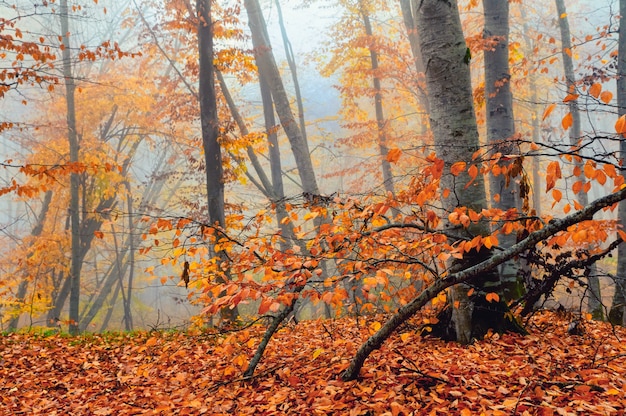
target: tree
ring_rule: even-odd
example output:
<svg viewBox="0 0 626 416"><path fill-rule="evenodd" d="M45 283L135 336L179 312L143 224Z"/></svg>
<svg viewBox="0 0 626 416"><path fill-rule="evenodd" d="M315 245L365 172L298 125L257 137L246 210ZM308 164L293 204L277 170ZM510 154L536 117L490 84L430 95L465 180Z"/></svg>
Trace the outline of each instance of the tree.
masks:
<svg viewBox="0 0 626 416"><path fill-rule="evenodd" d="M513 100L511 90L511 76L509 68L509 1L485 0L483 4L485 21L484 29L485 47L485 88L487 141L496 168L502 170L503 174L490 176L489 188L493 206L502 210L517 212L521 211L520 178L520 159L513 156L521 154L515 133L515 121L513 111ZM497 291L509 300L519 298L524 289L519 268L514 261L504 263L499 272L501 288ZM508 234L499 239L501 247L508 248L516 242L516 235Z"/></svg>
<svg viewBox="0 0 626 416"><path fill-rule="evenodd" d="M290 103L272 52L272 48L266 30L266 26L261 11L258 0L245 0L245 6L248 16L255 56L259 72L266 81L271 91L276 111L282 126L289 140L299 173L302 188L304 192L313 195L319 195L319 190L312 163L308 146L290 107Z"/></svg>
<svg viewBox="0 0 626 416"><path fill-rule="evenodd" d="M615 290L608 318L614 324L626 326L626 244L623 243L618 246L618 260L615 281ZM617 95L618 115L620 120L626 119L626 30L622 30L626 27L626 0L620 0L620 26L618 42L617 90ZM618 212L618 221L623 227L626 222L626 200L619 203ZM623 138L624 131L617 131L621 136L619 151L619 156L622 161L626 160L626 143Z"/></svg>
<svg viewBox="0 0 626 416"><path fill-rule="evenodd" d="M575 148L579 148L582 154L582 140L581 117L577 99L577 81L575 77L572 55L572 50L571 37L565 4L563 0L555 0L559 19L559 24L562 46L561 51L564 69L567 92L566 100L568 104L569 111L564 120L564 127L569 130L569 135L570 145ZM587 271L589 292L588 295L589 309L594 317L601 320L604 320L604 314L597 268L593 263ZM578 202L582 207L588 204L587 192L577 192L577 198ZM581 173L584 169L583 158L577 158L575 162L575 170Z"/></svg>
<svg viewBox="0 0 626 416"><path fill-rule="evenodd" d="M80 276L82 265L81 257L80 212L79 194L80 180L78 172L71 172L70 177L70 202L69 206L71 235L71 263L69 277L71 281L70 288L70 304L69 309L70 333L74 334L78 333L80 297ZM67 131L69 146L69 162L76 165L79 161L78 155L79 149L78 135L76 128L76 115L74 95L75 91L74 76L72 72L69 20L69 10L67 0L61 0L60 7L61 34L62 38L63 75L66 93L67 115Z"/></svg>

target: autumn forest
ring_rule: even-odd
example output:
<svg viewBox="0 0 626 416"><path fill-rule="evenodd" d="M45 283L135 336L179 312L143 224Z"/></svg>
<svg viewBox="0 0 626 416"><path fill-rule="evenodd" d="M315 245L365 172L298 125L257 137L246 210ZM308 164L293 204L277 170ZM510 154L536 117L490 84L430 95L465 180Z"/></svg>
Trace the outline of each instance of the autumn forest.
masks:
<svg viewBox="0 0 626 416"><path fill-rule="evenodd" d="M0 414L167 414L532 415L623 414L626 410L626 38L626 0L4 0L0 6Z"/></svg>

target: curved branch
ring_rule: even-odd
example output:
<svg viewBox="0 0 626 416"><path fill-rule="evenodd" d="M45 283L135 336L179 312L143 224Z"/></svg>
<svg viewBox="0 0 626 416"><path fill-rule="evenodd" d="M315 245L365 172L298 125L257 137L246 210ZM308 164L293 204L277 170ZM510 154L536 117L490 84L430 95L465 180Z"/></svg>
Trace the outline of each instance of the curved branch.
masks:
<svg viewBox="0 0 626 416"><path fill-rule="evenodd" d="M619 191L597 199L579 211L560 219L551 221L545 227L530 234L523 240L507 249L492 256L486 260L471 267L463 269L463 264L452 268L448 276L436 281L428 287L418 296L400 309L373 335L363 343L353 358L349 366L341 375L342 380L347 381L356 379L365 361L373 351L380 348L385 340L403 323L417 312L440 292L450 287L467 281L494 268L528 249L540 242L565 229L582 221L592 219L595 213L620 201L626 199L626 187Z"/></svg>

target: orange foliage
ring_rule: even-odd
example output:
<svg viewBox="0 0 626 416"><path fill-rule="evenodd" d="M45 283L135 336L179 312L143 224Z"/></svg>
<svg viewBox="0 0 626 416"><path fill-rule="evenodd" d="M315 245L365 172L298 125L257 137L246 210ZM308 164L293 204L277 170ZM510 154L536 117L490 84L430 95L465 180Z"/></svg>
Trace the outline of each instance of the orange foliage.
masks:
<svg viewBox="0 0 626 416"><path fill-rule="evenodd" d="M624 329L589 321L584 322L585 333L581 337L566 333L569 321L553 313L543 313L531 319L531 336L495 335L466 347L418 336L412 328L422 323L417 319L373 355L369 368L358 382L341 382L338 377L359 345L380 323L373 317L360 327L351 319L304 322L281 329L267 352L267 360L254 377L246 379L241 375L253 352L252 347L262 335L262 328L257 326L226 334L160 332L93 335L76 338L11 334L0 338L3 364L0 370L0 382L7 393L0 403L0 412L10 414L21 412L58 413L79 415L100 414L176 413L193 415L262 414L302 415L307 414L384 414L397 415L420 414L492 415L525 414L572 414L583 408L586 414L620 414L626 410L624 345L619 341L626 336Z"/></svg>

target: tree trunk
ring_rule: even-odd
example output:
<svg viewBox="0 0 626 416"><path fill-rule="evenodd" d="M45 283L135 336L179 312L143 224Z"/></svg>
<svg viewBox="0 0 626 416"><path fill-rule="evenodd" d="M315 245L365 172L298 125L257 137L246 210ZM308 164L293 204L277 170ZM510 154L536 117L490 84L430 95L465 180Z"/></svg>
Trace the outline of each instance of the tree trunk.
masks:
<svg viewBox="0 0 626 416"><path fill-rule="evenodd" d="M41 235L45 224L45 220L50 207L53 193L52 191L47 191L44 196L41 209L37 218L37 222L31 232L31 237L37 237ZM20 311L25 305L25 299L28 288L29 281L24 276L19 285L16 297L16 301L20 303ZM20 317L20 313L17 313L9 322L8 327L9 331L17 329ZM27 258L31 257L34 253L28 252Z"/></svg>
<svg viewBox="0 0 626 416"><path fill-rule="evenodd" d="M407 31L407 35L411 49L418 78L416 81L419 101L427 114L430 114L430 105L427 90L421 85L423 84L422 80L425 70L423 59L419 44L419 38L416 21L416 12L419 7L418 0L400 0L401 10L405 27ZM423 123L424 127L427 123Z"/></svg>
<svg viewBox="0 0 626 416"><path fill-rule="evenodd" d="M493 47L486 48L484 52L487 142L493 154L510 155L516 155L520 153L518 144L515 140L515 128L512 95L510 86L509 53L509 1L493 0L483 0L485 22L483 35L489 44L495 43ZM521 205L519 197L519 185L516 178L509 175L489 176L489 189L493 206L504 211L513 209L519 212ZM495 290L503 295L506 301L517 299L523 294L524 288L517 262L513 260L505 263L499 269L499 287ZM511 233L499 236L500 245L506 249L516 243L516 234ZM516 160L498 162L501 166L506 167L508 173Z"/></svg>
<svg viewBox="0 0 626 416"><path fill-rule="evenodd" d="M278 19L280 28L285 51L286 59L289 66L292 77L298 110L298 115L301 133L304 141L307 142L306 122L304 112L304 108L302 96L297 73L297 68L291 44L288 37L281 9L280 0L275 0L277 10L279 19Z"/></svg>
<svg viewBox="0 0 626 416"><path fill-rule="evenodd" d="M562 56L567 89L568 94L574 94L576 91L576 81L574 70L572 55L571 35L564 0L555 0L557 9L562 46ZM586 272L588 279L588 309L595 319L604 320L604 312L601 298L600 285L597 272L597 265L591 264ZM569 111L572 117L573 124L569 129L569 133L570 145L574 148L579 148L581 153L580 141L582 137L580 112L578 107L578 103L575 99L568 102ZM588 203L588 197L585 191L580 191L576 196L578 203L585 207ZM575 160L575 164L582 173L584 165L581 158Z"/></svg>
<svg viewBox="0 0 626 416"><path fill-rule="evenodd" d="M78 333L80 290L81 257L80 218L79 194L80 178L78 173L72 172L70 176L70 201L69 205L71 238L71 254L70 277L71 281L70 290L69 321L70 319L69 331L72 335ZM70 47L69 12L67 0L60 0L60 7L61 32L62 39L62 66L66 95L68 139L69 143L70 163L75 165L79 160L79 145L76 127L75 96L75 84L73 79Z"/></svg>
<svg viewBox="0 0 626 416"><path fill-rule="evenodd" d="M225 226L224 195L224 183L221 147L219 140L220 135L217 108L217 102L214 82L213 51L213 39L210 0L197 0L199 56L199 87L200 115L202 131L202 138L206 167L206 183L209 220L212 225Z"/></svg>
<svg viewBox="0 0 626 416"><path fill-rule="evenodd" d="M215 86L213 60L214 56L213 43L213 26L211 18L211 0L197 0L196 4L198 21L199 73L199 88L200 116L202 132L202 138L206 168L206 182L209 222L225 230L224 187L224 180L221 150L219 139L220 134L217 107L217 100ZM221 312L222 318L233 321L238 316L237 308L223 308ZM226 260L225 254L220 250L215 253L222 261ZM226 277L228 270L222 271Z"/></svg>
<svg viewBox="0 0 626 416"><path fill-rule="evenodd" d="M484 178L480 175L476 176L471 185L465 186L473 180L466 171L455 177L450 172L450 167L456 162L464 161L468 167L472 164L472 155L479 149L479 138L474 109L467 47L464 37L456 1L444 2L437 0L423 0L416 14L421 49L426 65L426 83L429 93L431 108L430 118L437 157L444 161L444 172L440 182L442 191L449 190L449 195L442 200L444 209L449 212L458 207L467 207L478 212L487 207ZM459 342L468 343L472 336L472 321L473 309L471 303L467 302L467 286L453 289L452 298L458 302L452 311L452 323L455 337ZM486 227L476 224L467 231L473 235L488 234ZM469 265L475 262L470 252L463 261ZM483 255L476 252L477 260Z"/></svg>
<svg viewBox="0 0 626 416"><path fill-rule="evenodd" d="M626 326L626 243L622 242L618 248L618 252L617 269L615 279L615 290L609 315L610 322L614 324ZM626 8L626 0L620 0L620 25L618 47L618 65L617 88L618 115L623 116L626 112ZM620 201L618 208L618 221L622 226L626 226L626 201ZM620 141L620 160L626 161L626 142L623 137ZM626 176L626 171L622 173Z"/></svg>
<svg viewBox="0 0 626 416"><path fill-rule="evenodd" d="M313 195L320 195L307 143L304 138L291 109L289 100L273 55L266 29L266 25L259 6L258 0L245 0L244 4L248 14L249 24L251 31L255 57L259 72L267 82L271 90L275 108L283 128L289 140L292 152L295 159L303 191Z"/></svg>

